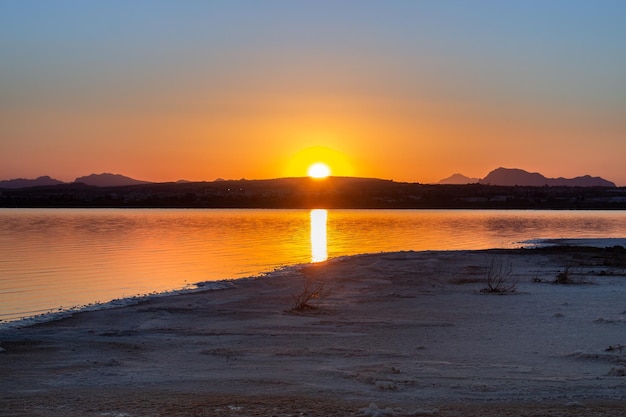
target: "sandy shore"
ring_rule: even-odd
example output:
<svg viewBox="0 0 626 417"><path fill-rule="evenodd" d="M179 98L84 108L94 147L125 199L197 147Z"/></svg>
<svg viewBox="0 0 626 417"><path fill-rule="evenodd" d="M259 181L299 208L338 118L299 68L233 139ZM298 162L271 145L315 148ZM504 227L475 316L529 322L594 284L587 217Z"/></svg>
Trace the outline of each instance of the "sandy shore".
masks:
<svg viewBox="0 0 626 417"><path fill-rule="evenodd" d="M396 416L434 415L445 416L623 416L626 409L626 250L619 248L553 248L523 250L408 252L356 256L281 271L262 277L231 281L220 290L203 290L172 296L150 298L131 306L73 314L68 318L28 327L0 330L0 414L4 416ZM487 275L503 278L504 294L485 293ZM298 296L317 289L322 291L303 308L293 311Z"/></svg>

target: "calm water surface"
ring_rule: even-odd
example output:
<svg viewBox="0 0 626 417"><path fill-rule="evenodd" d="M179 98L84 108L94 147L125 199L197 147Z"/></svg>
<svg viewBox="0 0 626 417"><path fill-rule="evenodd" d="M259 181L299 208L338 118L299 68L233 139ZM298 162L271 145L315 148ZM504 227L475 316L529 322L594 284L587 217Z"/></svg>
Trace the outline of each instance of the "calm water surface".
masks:
<svg viewBox="0 0 626 417"><path fill-rule="evenodd" d="M521 211L443 210L170 210L124 209L0 209L0 320L9 321L50 311L141 294L179 289L200 282L255 275L284 265L320 261L330 257L386 251L505 248L519 247L521 241L538 238L579 238L626 237L626 211Z"/></svg>

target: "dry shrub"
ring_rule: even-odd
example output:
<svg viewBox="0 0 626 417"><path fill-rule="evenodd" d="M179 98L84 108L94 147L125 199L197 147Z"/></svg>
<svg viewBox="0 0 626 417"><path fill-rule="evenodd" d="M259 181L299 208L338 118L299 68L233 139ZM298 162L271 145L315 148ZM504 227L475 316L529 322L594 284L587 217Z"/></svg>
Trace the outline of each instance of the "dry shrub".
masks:
<svg viewBox="0 0 626 417"><path fill-rule="evenodd" d="M554 283L557 284L564 284L564 285L572 283L570 267L566 267L563 271L558 273L555 278Z"/></svg>
<svg viewBox="0 0 626 417"><path fill-rule="evenodd" d="M590 284L594 283L590 281L583 276L579 273L574 273L568 265L563 270L557 274L555 278L552 282L553 284L566 285L584 285ZM575 278L574 275L578 275Z"/></svg>
<svg viewBox="0 0 626 417"><path fill-rule="evenodd" d="M502 294L515 292L517 288L517 279L512 279L511 275L513 269L511 260L505 260L504 257L492 258L490 265L487 268L485 274L485 282L486 286L480 292L489 293Z"/></svg>
<svg viewBox="0 0 626 417"><path fill-rule="evenodd" d="M318 279L310 278L306 278L302 291L294 296L291 311L300 313L303 312L318 309L318 306L313 303L319 300L326 295L324 282L323 282Z"/></svg>

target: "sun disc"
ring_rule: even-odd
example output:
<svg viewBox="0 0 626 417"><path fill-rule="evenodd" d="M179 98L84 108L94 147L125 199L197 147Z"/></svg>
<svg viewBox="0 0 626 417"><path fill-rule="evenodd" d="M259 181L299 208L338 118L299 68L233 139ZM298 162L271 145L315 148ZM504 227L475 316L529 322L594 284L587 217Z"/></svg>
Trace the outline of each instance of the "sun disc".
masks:
<svg viewBox="0 0 626 417"><path fill-rule="evenodd" d="M331 171L327 164L320 162L318 162L313 164L309 167L307 172L309 177L316 178L324 178L328 177L331 173Z"/></svg>
<svg viewBox="0 0 626 417"><path fill-rule="evenodd" d="M329 176L350 176L354 175L354 170L349 158L344 154L334 149L323 146L314 146L301 149L290 157L285 167L283 173L284 177L295 177L308 176L308 170L314 163L322 163L329 167Z"/></svg>

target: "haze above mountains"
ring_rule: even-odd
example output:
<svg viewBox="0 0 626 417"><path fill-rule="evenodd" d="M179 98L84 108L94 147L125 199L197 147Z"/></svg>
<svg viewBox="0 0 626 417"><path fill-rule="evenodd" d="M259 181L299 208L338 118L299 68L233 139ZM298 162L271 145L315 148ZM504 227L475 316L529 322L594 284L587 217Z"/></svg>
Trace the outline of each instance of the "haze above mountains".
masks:
<svg viewBox="0 0 626 417"><path fill-rule="evenodd" d="M539 173L531 173L521 169L497 168L483 178L471 178L457 173L438 182L442 185L451 184L457 185L468 184L478 184L504 186L560 186L583 187L616 187L616 184L603 178L586 175L573 178L548 178ZM93 174L76 178L74 182L99 187L108 187L150 184L151 182L138 180L118 174L104 173L100 174ZM35 179L16 179L0 181L0 188L14 189L38 186L50 186L68 183L46 176L42 176ZM188 182L180 179L179 183Z"/></svg>

